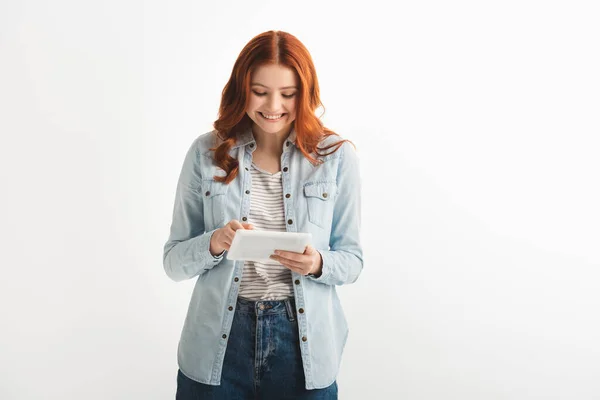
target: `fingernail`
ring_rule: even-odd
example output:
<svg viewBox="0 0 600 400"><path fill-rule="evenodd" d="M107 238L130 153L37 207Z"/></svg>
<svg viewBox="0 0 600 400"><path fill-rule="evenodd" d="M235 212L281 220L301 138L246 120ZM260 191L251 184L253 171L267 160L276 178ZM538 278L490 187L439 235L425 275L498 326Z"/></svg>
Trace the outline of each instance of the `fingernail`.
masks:
<svg viewBox="0 0 600 400"><path fill-rule="evenodd" d="M273 252L277 255L281 254L280 253L280 251L276 250Z"/></svg>

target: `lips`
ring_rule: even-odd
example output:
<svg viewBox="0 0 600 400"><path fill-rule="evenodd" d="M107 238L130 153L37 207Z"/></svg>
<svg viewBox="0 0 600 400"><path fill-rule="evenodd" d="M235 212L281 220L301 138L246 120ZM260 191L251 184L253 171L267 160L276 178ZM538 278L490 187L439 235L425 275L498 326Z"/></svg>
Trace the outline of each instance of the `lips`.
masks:
<svg viewBox="0 0 600 400"><path fill-rule="evenodd" d="M282 113L279 118L275 119L265 117L265 115L261 112L258 113L264 118L262 119L264 119L268 121L278 121L282 119L288 113Z"/></svg>

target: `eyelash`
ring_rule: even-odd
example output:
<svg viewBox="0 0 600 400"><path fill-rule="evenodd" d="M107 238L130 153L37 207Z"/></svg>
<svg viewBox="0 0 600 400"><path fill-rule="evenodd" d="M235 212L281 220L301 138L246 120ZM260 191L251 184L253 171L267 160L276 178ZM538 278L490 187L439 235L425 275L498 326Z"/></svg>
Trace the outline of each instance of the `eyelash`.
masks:
<svg viewBox="0 0 600 400"><path fill-rule="evenodd" d="M267 94L265 93L259 93L255 91L253 91L254 94L260 97L264 96L265 95ZM295 94L287 95L281 95L285 98L291 98L295 96L297 94L293 93Z"/></svg>

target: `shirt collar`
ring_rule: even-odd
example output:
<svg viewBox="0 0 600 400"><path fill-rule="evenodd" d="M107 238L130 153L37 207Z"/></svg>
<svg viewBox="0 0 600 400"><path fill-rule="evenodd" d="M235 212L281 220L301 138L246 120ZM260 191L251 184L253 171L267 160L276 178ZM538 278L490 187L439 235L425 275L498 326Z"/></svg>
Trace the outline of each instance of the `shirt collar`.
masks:
<svg viewBox="0 0 600 400"><path fill-rule="evenodd" d="M241 146L245 146L251 143L255 143L255 139L250 126L241 132L237 136L237 140L235 144L232 148L236 148ZM295 130L295 126L293 126L286 140L290 142L295 145L297 135ZM284 143L284 150L285 148L285 141Z"/></svg>

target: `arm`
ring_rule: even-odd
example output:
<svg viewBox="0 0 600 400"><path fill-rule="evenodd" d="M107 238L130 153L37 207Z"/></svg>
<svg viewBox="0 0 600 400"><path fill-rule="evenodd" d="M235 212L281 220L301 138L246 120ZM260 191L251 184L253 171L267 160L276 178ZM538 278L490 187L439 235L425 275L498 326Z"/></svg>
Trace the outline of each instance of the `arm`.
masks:
<svg viewBox="0 0 600 400"><path fill-rule="evenodd" d="M342 151L338 167L337 180L338 192L334 206L332 226L329 245L331 250L318 250L322 258L322 266L320 271L314 276L309 275L308 278L321 283L332 285L338 285L354 283L362 271L363 265L362 247L360 241L361 209L361 182L358 156L350 143L345 142L338 151Z"/></svg>
<svg viewBox="0 0 600 400"><path fill-rule="evenodd" d="M199 162L199 156L196 139L190 147L185 157L177 185L169 239L164 246L163 259L163 265L166 273L173 281L182 281L203 273L218 264L223 259L223 253L214 257L210 252L210 239L215 230L205 232L204 219L203 196L198 191L202 180Z"/></svg>

